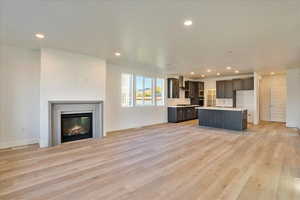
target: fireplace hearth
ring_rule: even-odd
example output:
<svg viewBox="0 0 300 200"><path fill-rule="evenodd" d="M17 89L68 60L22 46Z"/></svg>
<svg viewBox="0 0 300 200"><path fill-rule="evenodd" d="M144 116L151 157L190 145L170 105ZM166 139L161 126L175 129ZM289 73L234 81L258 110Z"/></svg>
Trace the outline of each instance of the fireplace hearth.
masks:
<svg viewBox="0 0 300 200"><path fill-rule="evenodd" d="M62 114L61 117L61 141L62 143L67 142L84 139L91 138L93 138L93 113L78 113L74 114Z"/></svg>

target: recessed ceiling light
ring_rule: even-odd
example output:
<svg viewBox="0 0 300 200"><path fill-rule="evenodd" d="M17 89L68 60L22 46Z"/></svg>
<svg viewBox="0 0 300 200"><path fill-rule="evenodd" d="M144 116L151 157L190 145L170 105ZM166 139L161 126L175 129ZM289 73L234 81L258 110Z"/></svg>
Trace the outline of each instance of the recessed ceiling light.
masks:
<svg viewBox="0 0 300 200"><path fill-rule="evenodd" d="M225 68L228 70L231 70L233 68L229 66Z"/></svg>
<svg viewBox="0 0 300 200"><path fill-rule="evenodd" d="M202 78L206 77L204 76L206 75L201 75Z"/></svg>
<svg viewBox="0 0 300 200"><path fill-rule="evenodd" d="M117 52L116 51L115 56L119 57L120 55L121 57L121 53Z"/></svg>
<svg viewBox="0 0 300 200"><path fill-rule="evenodd" d="M235 70L236 75L238 73L240 72L237 70Z"/></svg>
<svg viewBox="0 0 300 200"><path fill-rule="evenodd" d="M220 76L222 74L218 73L217 72L217 76Z"/></svg>
<svg viewBox="0 0 300 200"><path fill-rule="evenodd" d="M36 32L35 37L39 39L44 39L45 37L45 35L41 33L37 33Z"/></svg>
<svg viewBox="0 0 300 200"><path fill-rule="evenodd" d="M196 74L194 72L190 72L191 76L192 75Z"/></svg>
<svg viewBox="0 0 300 200"><path fill-rule="evenodd" d="M211 69L207 69L207 72L210 73L211 71Z"/></svg>
<svg viewBox="0 0 300 200"><path fill-rule="evenodd" d="M184 23L185 26L190 26L194 23L190 20L185 20Z"/></svg>
<svg viewBox="0 0 300 200"><path fill-rule="evenodd" d="M275 72L272 72L269 74L274 75L275 75Z"/></svg>

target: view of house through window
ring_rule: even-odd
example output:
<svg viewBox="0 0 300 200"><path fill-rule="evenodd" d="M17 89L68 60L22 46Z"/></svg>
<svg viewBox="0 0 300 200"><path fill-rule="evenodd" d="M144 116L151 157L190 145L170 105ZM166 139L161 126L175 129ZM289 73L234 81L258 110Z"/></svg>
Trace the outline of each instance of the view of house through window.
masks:
<svg viewBox="0 0 300 200"><path fill-rule="evenodd" d="M134 106L143 106L152 105L163 106L164 104L164 79L158 78L157 79L148 77L140 76L134 76L131 74L122 74L122 105L123 107ZM133 99L133 95L134 97L134 102Z"/></svg>

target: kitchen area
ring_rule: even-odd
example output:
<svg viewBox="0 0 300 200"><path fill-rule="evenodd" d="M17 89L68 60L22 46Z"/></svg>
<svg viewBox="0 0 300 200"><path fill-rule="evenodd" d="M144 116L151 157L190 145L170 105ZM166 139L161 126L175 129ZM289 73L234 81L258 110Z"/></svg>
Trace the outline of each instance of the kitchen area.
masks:
<svg viewBox="0 0 300 200"><path fill-rule="evenodd" d="M247 123L253 123L254 101L254 77L250 75L245 75L243 76L221 77L217 77L201 79L189 79L183 76L168 78L168 122L174 123L198 119L199 126L202 126L235 130L241 131L247 129Z"/></svg>

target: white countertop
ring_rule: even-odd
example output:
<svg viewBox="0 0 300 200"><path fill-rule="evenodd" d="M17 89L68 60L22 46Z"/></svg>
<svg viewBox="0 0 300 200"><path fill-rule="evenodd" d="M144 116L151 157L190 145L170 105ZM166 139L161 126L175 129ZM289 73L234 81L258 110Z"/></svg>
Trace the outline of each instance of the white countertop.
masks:
<svg viewBox="0 0 300 200"><path fill-rule="evenodd" d="M226 107L198 107L195 109L210 110L221 110L236 111L245 111L248 109L240 108Z"/></svg>
<svg viewBox="0 0 300 200"><path fill-rule="evenodd" d="M199 105L176 105L172 106L167 106L170 107L175 107L173 108L182 107L199 107Z"/></svg>

